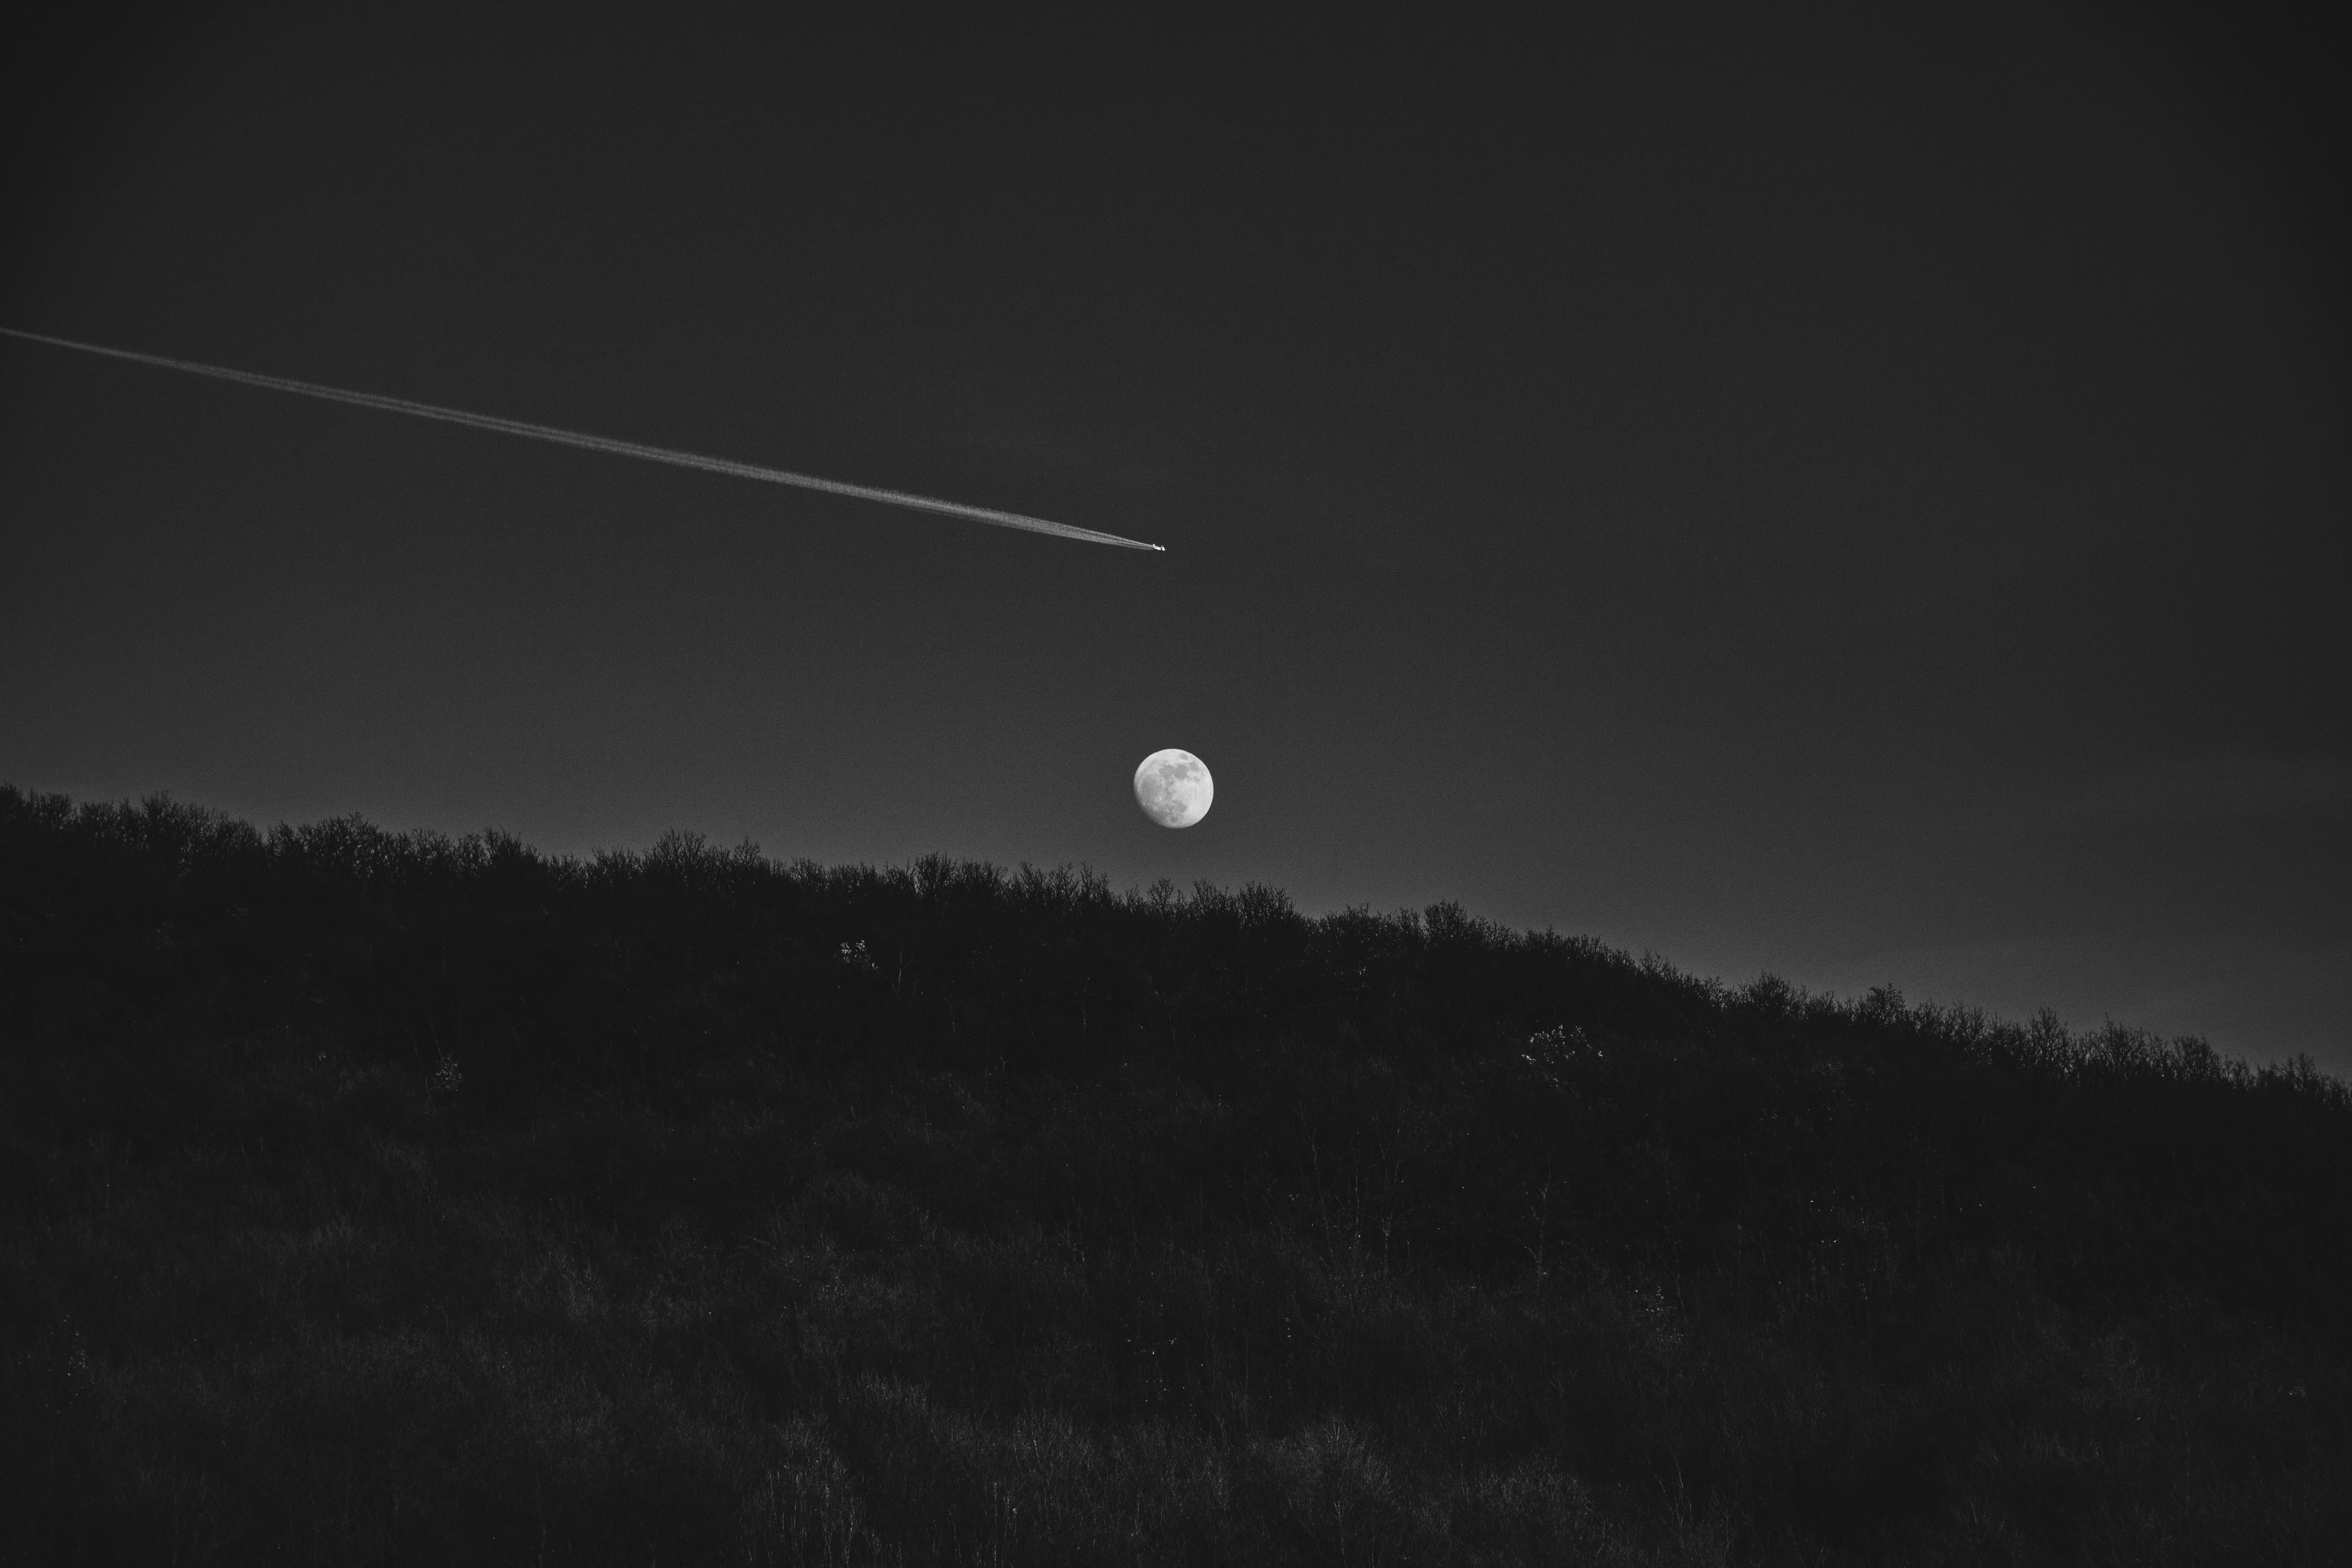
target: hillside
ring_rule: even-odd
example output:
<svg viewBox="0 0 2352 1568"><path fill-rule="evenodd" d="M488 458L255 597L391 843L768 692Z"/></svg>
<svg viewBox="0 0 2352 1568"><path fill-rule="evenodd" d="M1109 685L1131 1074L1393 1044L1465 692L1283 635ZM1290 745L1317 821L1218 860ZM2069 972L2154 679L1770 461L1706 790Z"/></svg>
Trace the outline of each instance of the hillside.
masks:
<svg viewBox="0 0 2352 1568"><path fill-rule="evenodd" d="M1576 939L1507 931L1454 909L1307 918L1269 889L1116 891L1088 876L927 860L907 868L791 867L673 835L649 854L559 861L502 837L392 836L353 819L264 832L185 806L82 805L0 788L0 1559L12 1563L2326 1563L2352 1524L2352 1094L2307 1066L2252 1071L2197 1042L1994 1024L1963 1011L1810 997L1769 980L1732 991Z"/></svg>

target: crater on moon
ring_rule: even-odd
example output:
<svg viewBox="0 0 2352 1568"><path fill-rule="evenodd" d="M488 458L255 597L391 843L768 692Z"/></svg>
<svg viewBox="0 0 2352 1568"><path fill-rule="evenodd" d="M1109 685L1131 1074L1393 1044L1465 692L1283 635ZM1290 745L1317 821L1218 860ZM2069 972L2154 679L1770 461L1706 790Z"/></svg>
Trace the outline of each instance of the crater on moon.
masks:
<svg viewBox="0 0 2352 1568"><path fill-rule="evenodd" d="M1214 792L1213 777L1202 760L1188 752L1171 748L1154 752L1139 764L1134 777L1134 791L1139 805L1149 817L1164 827L1180 828L1196 825L1210 810Z"/></svg>

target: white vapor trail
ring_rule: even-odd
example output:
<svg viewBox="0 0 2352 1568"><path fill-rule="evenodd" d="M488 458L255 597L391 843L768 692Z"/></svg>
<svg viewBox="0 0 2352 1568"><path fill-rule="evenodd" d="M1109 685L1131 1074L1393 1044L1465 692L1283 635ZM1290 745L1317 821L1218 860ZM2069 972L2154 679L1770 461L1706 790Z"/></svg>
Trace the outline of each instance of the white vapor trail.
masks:
<svg viewBox="0 0 2352 1568"><path fill-rule="evenodd" d="M1076 541L1164 552L1163 546L1016 513L566 430L529 422L452 409L381 395L369 394L0 327L0 335L265 388L601 452L877 502Z"/></svg>

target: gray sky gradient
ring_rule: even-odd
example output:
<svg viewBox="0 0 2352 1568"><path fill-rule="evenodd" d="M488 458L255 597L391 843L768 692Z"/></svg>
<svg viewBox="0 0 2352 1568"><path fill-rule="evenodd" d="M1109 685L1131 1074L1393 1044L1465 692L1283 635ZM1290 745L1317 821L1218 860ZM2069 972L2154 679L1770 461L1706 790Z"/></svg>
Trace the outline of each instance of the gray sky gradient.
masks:
<svg viewBox="0 0 2352 1568"><path fill-rule="evenodd" d="M14 40L0 61L0 321L66 338L530 415L550 431L629 431L610 452L712 451L1084 524L1168 552L1051 549L975 529L884 525L856 499L495 439L14 342L0 344L0 780L98 799L166 792L268 824L358 812L394 828L505 828L553 851L647 845L672 826L828 861L899 862L928 852L1098 869L1118 885L1265 882L1312 910L1459 903L1483 918L1591 935L1737 984L1768 970L1795 984L2196 1034L2261 1060L2303 1052L2352 1072L2352 397L2343 56L2323 8L2252 3L1654 4L1324 18L1100 8L1081 17L572 4L197 5L144 29L89 8L80 52ZM1177 744L1216 770L1215 811L1172 834L1135 809L1136 759Z"/></svg>

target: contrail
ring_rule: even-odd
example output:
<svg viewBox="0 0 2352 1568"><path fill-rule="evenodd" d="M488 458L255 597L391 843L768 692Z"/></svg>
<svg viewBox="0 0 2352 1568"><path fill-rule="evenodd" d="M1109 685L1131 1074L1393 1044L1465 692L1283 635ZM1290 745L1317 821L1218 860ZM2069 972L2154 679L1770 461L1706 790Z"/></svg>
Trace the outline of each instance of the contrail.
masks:
<svg viewBox="0 0 2352 1568"><path fill-rule="evenodd" d="M359 392L0 327L0 335L343 404L402 414L610 454L868 500L1071 540L1164 552L1163 546L1016 513L566 430L529 422L447 408L385 395Z"/></svg>

